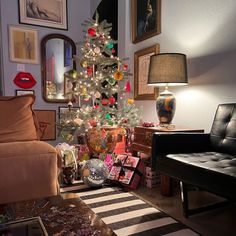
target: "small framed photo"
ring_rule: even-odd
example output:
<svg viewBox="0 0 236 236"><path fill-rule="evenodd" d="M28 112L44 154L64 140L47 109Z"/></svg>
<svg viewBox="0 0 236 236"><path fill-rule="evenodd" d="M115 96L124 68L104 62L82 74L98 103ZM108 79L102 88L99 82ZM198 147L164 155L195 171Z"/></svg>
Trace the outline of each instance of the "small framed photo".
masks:
<svg viewBox="0 0 236 236"><path fill-rule="evenodd" d="M67 10L67 0L42 0L38 1L32 0L19 0L19 22L25 24L37 25L40 26L61 29L66 30L68 29Z"/></svg>
<svg viewBox="0 0 236 236"><path fill-rule="evenodd" d="M161 0L132 0L131 4L132 14L132 39L133 43L137 43L142 41L148 38L152 37L161 33Z"/></svg>
<svg viewBox="0 0 236 236"><path fill-rule="evenodd" d="M34 110L36 116L38 121L39 126L39 130L40 140L55 140L56 138L56 111L54 110Z"/></svg>
<svg viewBox="0 0 236 236"><path fill-rule="evenodd" d="M18 96L29 94L35 94L35 91L33 90L22 90L16 89L15 91L15 95Z"/></svg>
<svg viewBox="0 0 236 236"><path fill-rule="evenodd" d="M38 43L38 31L34 29L29 28L25 28L13 26L9 26L9 32L10 60L14 62L25 63L29 63L36 64L39 62Z"/></svg>
<svg viewBox="0 0 236 236"><path fill-rule="evenodd" d="M158 88L152 87L154 86L147 86L149 69L150 60L150 56L157 54L160 52L160 48L159 44L157 44L150 47L141 50L134 53L134 99L137 100L155 100L157 96L158 92Z"/></svg>
<svg viewBox="0 0 236 236"><path fill-rule="evenodd" d="M58 109L58 116L59 120L64 114L64 117L67 113L68 115L69 107L67 106L59 106ZM79 107L71 107L71 111L77 112L75 111L79 110Z"/></svg>

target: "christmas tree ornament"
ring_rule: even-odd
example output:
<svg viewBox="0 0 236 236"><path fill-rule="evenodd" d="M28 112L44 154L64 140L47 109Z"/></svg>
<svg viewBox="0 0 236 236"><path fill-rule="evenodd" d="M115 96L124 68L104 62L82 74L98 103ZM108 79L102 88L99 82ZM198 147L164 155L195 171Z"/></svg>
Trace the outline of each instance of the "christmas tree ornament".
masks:
<svg viewBox="0 0 236 236"><path fill-rule="evenodd" d="M111 51L112 53L113 55L116 51L113 47Z"/></svg>
<svg viewBox="0 0 236 236"><path fill-rule="evenodd" d="M79 73L75 70L73 69L69 71L69 76L75 79L76 77L77 79L78 74Z"/></svg>
<svg viewBox="0 0 236 236"><path fill-rule="evenodd" d="M81 94L83 96L87 95L87 88L86 87L82 87Z"/></svg>
<svg viewBox="0 0 236 236"><path fill-rule="evenodd" d="M127 71L128 69L128 64L124 64L123 66L123 70Z"/></svg>
<svg viewBox="0 0 236 236"><path fill-rule="evenodd" d="M99 47L95 47L94 50L95 53L98 54L101 52L100 48Z"/></svg>
<svg viewBox="0 0 236 236"><path fill-rule="evenodd" d="M127 93L131 92L131 86L129 81L127 81L125 86L125 90Z"/></svg>
<svg viewBox="0 0 236 236"><path fill-rule="evenodd" d="M134 104L134 99L132 98L128 98L127 100L127 104L132 105Z"/></svg>
<svg viewBox="0 0 236 236"><path fill-rule="evenodd" d="M109 100L105 98L103 98L101 102L103 106L107 106L109 104Z"/></svg>
<svg viewBox="0 0 236 236"><path fill-rule="evenodd" d="M111 119L111 115L109 113L105 115L105 119L110 120Z"/></svg>
<svg viewBox="0 0 236 236"><path fill-rule="evenodd" d="M83 98L84 100L84 101L88 102L90 100L91 96L87 94L85 94Z"/></svg>
<svg viewBox="0 0 236 236"><path fill-rule="evenodd" d="M107 81L108 81L109 84L113 86L114 84L115 86L116 80L113 78L115 77L109 77Z"/></svg>
<svg viewBox="0 0 236 236"><path fill-rule="evenodd" d="M87 67L87 74L88 76L92 76L93 74L93 68L91 67Z"/></svg>
<svg viewBox="0 0 236 236"><path fill-rule="evenodd" d="M99 98L101 97L101 93L98 91L97 90L94 94L94 97L98 99Z"/></svg>
<svg viewBox="0 0 236 236"><path fill-rule="evenodd" d="M88 67L88 63L87 60L83 59L80 61L80 65L84 68L87 68Z"/></svg>
<svg viewBox="0 0 236 236"><path fill-rule="evenodd" d="M108 49L112 49L114 47L113 43L110 42L106 44L106 46Z"/></svg>
<svg viewBox="0 0 236 236"><path fill-rule="evenodd" d="M117 70L113 75L116 80L118 81L123 80L124 76L124 74L120 71Z"/></svg>
<svg viewBox="0 0 236 236"><path fill-rule="evenodd" d="M87 31L89 36L92 37L96 35L96 28L92 28L92 27L87 30L89 31Z"/></svg>
<svg viewBox="0 0 236 236"><path fill-rule="evenodd" d="M109 96L109 101L110 105L114 105L116 101L116 100L112 95L110 98Z"/></svg>

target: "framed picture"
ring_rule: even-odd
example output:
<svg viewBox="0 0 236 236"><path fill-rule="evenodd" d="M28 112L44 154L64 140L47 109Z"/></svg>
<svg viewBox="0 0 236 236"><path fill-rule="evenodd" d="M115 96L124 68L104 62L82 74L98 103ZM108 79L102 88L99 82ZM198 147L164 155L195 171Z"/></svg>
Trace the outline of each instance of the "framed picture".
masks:
<svg viewBox="0 0 236 236"><path fill-rule="evenodd" d="M161 0L132 0L131 4L132 12L132 39L133 43L137 43L146 39L154 36L161 33Z"/></svg>
<svg viewBox="0 0 236 236"><path fill-rule="evenodd" d="M69 109L68 106L59 106L58 109L58 118L60 119L62 115L68 113ZM78 107L72 107L71 109L72 111L76 111L80 108Z"/></svg>
<svg viewBox="0 0 236 236"><path fill-rule="evenodd" d="M56 111L54 110L34 110L36 116L38 120L39 126L40 141L41 140L55 140L56 138Z"/></svg>
<svg viewBox="0 0 236 236"><path fill-rule="evenodd" d="M158 89L152 86L148 86L147 84L148 80L149 67L150 61L150 56L155 55L153 54L158 54L160 50L160 48L159 44L157 44L152 46L136 52L134 54L134 99L137 100L155 100L157 96L158 92Z"/></svg>
<svg viewBox="0 0 236 236"><path fill-rule="evenodd" d="M29 94L34 94L35 93L34 90L22 90L16 89L15 91L15 95L18 96Z"/></svg>
<svg viewBox="0 0 236 236"><path fill-rule="evenodd" d="M37 64L39 61L38 44L39 46L38 39L38 31L34 29L13 26L9 26L9 34L10 60L16 62Z"/></svg>
<svg viewBox="0 0 236 236"><path fill-rule="evenodd" d="M67 0L42 0L38 1L32 0L19 0L19 22L21 23L41 26L67 30L68 29L67 10Z"/></svg>

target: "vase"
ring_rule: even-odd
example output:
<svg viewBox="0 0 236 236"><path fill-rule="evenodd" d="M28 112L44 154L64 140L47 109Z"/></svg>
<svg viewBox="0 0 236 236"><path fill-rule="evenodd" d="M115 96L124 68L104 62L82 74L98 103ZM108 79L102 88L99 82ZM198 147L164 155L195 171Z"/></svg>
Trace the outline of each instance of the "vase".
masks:
<svg viewBox="0 0 236 236"><path fill-rule="evenodd" d="M91 153L94 157L98 157L100 153L101 154L104 153L106 154L113 153L113 149L114 150L117 143L117 139L118 135L121 131L121 128L115 127L98 127L100 128L95 127L91 129L86 133L87 144L89 149Z"/></svg>

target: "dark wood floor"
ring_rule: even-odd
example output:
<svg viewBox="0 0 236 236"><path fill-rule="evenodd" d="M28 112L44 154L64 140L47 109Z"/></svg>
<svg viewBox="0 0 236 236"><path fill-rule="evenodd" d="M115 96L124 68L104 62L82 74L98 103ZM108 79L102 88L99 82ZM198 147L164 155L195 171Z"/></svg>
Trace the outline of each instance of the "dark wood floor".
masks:
<svg viewBox="0 0 236 236"><path fill-rule="evenodd" d="M173 196L169 197L165 197L160 194L160 187L155 187L151 189L143 186L141 186L133 192L138 195L145 200L153 204L174 218L178 220L187 225L198 232L204 236L236 236L236 205L232 204L228 206L223 208L219 208L199 214L191 216L188 219L183 216L179 189L177 184L175 188ZM217 197L204 191L191 191L190 195L191 208L200 204L205 204L209 202L222 200Z"/></svg>

